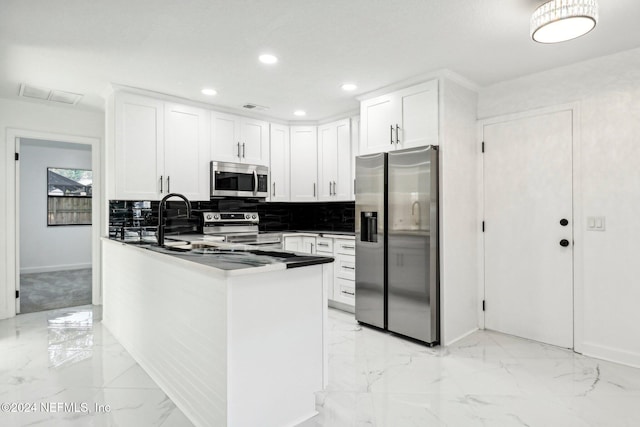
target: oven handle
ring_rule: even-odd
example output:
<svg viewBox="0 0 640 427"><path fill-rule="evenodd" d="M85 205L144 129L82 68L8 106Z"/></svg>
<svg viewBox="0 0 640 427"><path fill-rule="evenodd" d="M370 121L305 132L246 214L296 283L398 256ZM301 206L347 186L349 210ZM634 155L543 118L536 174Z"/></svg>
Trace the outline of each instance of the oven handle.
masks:
<svg viewBox="0 0 640 427"><path fill-rule="evenodd" d="M257 194L258 190L258 178L256 170L253 171L254 187L254 191L253 189L254 194Z"/></svg>

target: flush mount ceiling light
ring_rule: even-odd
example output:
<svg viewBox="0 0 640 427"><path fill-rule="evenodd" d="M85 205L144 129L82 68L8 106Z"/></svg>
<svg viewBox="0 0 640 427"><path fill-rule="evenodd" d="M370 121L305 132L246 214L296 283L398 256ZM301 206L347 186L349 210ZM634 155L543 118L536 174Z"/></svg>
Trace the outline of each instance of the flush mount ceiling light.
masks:
<svg viewBox="0 0 640 427"><path fill-rule="evenodd" d="M306 114L306 112L302 110L297 110L292 113L296 116L305 116Z"/></svg>
<svg viewBox="0 0 640 427"><path fill-rule="evenodd" d="M345 83L340 87L345 91L353 91L358 88L357 87L355 84L351 83Z"/></svg>
<svg viewBox="0 0 640 427"><path fill-rule="evenodd" d="M581 36L592 30L596 25L598 18L598 7L597 0L552 0L543 4L533 13L530 23L530 35L534 41L542 43L555 43L570 40Z"/></svg>
<svg viewBox="0 0 640 427"><path fill-rule="evenodd" d="M260 63L261 62L265 64L274 64L278 62L278 58L276 56L269 54L263 54L259 56Z"/></svg>
<svg viewBox="0 0 640 427"><path fill-rule="evenodd" d="M202 94L209 96L213 96L217 94L217 92L215 89L209 88L203 88L201 91Z"/></svg>

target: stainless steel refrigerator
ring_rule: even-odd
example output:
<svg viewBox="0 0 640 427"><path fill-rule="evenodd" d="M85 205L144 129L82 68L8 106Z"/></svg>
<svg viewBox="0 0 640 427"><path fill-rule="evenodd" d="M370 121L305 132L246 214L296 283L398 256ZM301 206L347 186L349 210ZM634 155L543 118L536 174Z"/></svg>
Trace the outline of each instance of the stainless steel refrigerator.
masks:
<svg viewBox="0 0 640 427"><path fill-rule="evenodd" d="M433 345L440 342L439 311L438 187L438 146L429 146L356 157L356 225L356 289L355 304L356 318L359 322L377 327Z"/></svg>

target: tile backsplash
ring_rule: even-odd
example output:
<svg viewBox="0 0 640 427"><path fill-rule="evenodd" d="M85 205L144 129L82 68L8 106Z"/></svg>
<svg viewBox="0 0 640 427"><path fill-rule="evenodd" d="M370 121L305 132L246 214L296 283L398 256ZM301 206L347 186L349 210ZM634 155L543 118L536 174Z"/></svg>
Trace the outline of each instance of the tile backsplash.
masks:
<svg viewBox="0 0 640 427"><path fill-rule="evenodd" d="M241 199L218 199L209 201L197 202L192 202L192 209L194 213L206 211L257 211L260 216L260 231L284 231L288 230L354 232L355 202L321 202L307 203L263 202ZM138 227L147 228L156 227L158 222L157 214L159 201L129 201L109 200L109 214L110 234L115 236L121 229ZM184 203L178 200L167 202L167 226L175 231L194 231L201 225L197 214L190 220L184 218L186 211Z"/></svg>

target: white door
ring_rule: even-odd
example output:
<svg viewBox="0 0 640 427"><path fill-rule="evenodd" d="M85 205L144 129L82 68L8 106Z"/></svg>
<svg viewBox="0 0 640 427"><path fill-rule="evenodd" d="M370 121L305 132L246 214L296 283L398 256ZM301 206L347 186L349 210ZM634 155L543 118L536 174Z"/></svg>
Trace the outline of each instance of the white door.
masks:
<svg viewBox="0 0 640 427"><path fill-rule="evenodd" d="M485 151L484 155L485 257L485 328L567 348L573 348L573 293L572 139L572 111L562 111L498 123L484 126Z"/></svg>
<svg viewBox="0 0 640 427"><path fill-rule="evenodd" d="M335 123L332 123L318 127L318 163L319 167L318 174L318 200L329 200L334 199L334 183L337 178L338 148L337 143L337 127Z"/></svg>
<svg viewBox="0 0 640 427"><path fill-rule="evenodd" d="M275 124L271 124L270 153L270 169L269 171L271 183L270 190L270 201L289 201L289 127Z"/></svg>
<svg viewBox="0 0 640 427"><path fill-rule="evenodd" d="M233 115L215 112L211 112L211 119L212 132L211 141L211 150L212 160L216 161L231 162L240 162L241 156L240 134L239 117Z"/></svg>
<svg viewBox="0 0 640 427"><path fill-rule="evenodd" d="M349 119L345 119L337 123L337 164L336 181L333 187L334 199L343 201L356 199L352 197L353 185L353 181L351 171L352 156L351 151L351 129Z"/></svg>
<svg viewBox="0 0 640 427"><path fill-rule="evenodd" d="M291 126L290 153L290 189L291 201L317 201L317 144L316 127L312 126Z"/></svg>
<svg viewBox="0 0 640 427"><path fill-rule="evenodd" d="M240 132L241 138L240 142L241 148L241 162L252 164L269 165L269 156L268 152L269 146L269 140L268 123L263 121L250 119L242 119Z"/></svg>
<svg viewBox="0 0 640 427"><path fill-rule="evenodd" d="M361 102L361 117L360 154L368 154L388 151L395 148L396 134L395 125L400 123L399 108L396 101L398 99L393 95L385 95Z"/></svg>
<svg viewBox="0 0 640 427"><path fill-rule="evenodd" d="M407 148L429 145L438 145L438 81L434 80L419 85L402 90L397 92L398 102L401 106L402 116L402 122L398 131L396 149Z"/></svg>
<svg viewBox="0 0 640 427"><path fill-rule="evenodd" d="M184 195L191 200L209 200L209 190L209 116L207 112L198 108L176 104L165 104L165 163L166 185L165 193L176 192Z"/></svg>

